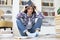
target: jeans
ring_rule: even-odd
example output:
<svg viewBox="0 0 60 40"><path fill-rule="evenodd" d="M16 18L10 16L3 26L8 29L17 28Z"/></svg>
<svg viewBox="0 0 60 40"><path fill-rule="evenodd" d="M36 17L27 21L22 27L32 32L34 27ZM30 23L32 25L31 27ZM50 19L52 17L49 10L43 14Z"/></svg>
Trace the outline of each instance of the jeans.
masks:
<svg viewBox="0 0 60 40"><path fill-rule="evenodd" d="M25 26L23 24L21 20L17 19L16 21L17 25L18 28L20 33L22 36L26 36L26 34L22 31L27 30ZM42 24L42 19L40 17L35 24L34 24L32 28L28 30L30 33L34 33L36 29L40 29Z"/></svg>

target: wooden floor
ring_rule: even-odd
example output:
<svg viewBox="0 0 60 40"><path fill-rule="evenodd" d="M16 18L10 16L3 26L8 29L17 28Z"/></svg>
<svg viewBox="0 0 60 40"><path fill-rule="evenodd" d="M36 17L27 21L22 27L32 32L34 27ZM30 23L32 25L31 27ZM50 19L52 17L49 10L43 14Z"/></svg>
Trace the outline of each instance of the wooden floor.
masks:
<svg viewBox="0 0 60 40"><path fill-rule="evenodd" d="M0 40L53 40L51 39L56 40L60 40L60 35L41 35L38 37L30 38L26 38L14 37L0 37Z"/></svg>

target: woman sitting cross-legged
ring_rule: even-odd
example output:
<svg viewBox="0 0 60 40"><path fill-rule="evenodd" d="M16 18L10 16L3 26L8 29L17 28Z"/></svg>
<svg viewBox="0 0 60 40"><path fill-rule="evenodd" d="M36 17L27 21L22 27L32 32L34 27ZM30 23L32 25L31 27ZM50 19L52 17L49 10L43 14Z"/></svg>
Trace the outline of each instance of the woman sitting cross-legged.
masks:
<svg viewBox="0 0 60 40"><path fill-rule="evenodd" d="M35 11L36 7L32 5L28 5L30 6L26 6L24 11L19 13L17 16L17 22L16 20L17 24L17 25L21 35L23 36L36 37L38 34L39 36L40 28L41 30L42 20L44 17L41 13L42 12L37 12ZM35 15L38 13L40 15ZM35 23L36 18L37 20Z"/></svg>

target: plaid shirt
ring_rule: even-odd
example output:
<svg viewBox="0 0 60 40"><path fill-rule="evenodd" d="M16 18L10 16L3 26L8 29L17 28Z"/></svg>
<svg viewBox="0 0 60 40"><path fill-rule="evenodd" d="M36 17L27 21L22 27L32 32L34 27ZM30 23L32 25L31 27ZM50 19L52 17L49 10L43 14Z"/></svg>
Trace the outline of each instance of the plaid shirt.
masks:
<svg viewBox="0 0 60 40"><path fill-rule="evenodd" d="M40 14L37 15L33 14L32 16L28 17L26 13L21 12L21 14L20 12L17 16L17 19L20 19L25 26L28 24L29 18L30 18L32 24L34 25L35 23L35 19L38 18L42 18L43 20L44 16L40 13L42 12L37 12Z"/></svg>

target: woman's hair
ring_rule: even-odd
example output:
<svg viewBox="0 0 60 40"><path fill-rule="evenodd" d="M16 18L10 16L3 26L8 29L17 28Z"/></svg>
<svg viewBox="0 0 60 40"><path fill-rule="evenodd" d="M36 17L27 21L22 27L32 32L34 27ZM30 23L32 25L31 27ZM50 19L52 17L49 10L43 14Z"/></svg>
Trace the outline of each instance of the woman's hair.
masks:
<svg viewBox="0 0 60 40"><path fill-rule="evenodd" d="M28 11L29 7L32 7L33 9L33 10L32 14L36 14L35 10L36 8L37 7L33 5L29 5L29 6L26 6L24 12L25 13L27 13L27 9Z"/></svg>

